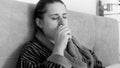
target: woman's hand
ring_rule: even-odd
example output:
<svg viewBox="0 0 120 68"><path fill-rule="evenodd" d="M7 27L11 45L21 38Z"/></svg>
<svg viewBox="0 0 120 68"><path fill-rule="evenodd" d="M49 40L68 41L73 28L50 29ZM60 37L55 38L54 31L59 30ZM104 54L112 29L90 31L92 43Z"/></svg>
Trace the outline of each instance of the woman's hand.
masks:
<svg viewBox="0 0 120 68"><path fill-rule="evenodd" d="M64 56L64 50L66 49L68 41L71 37L71 31L68 27L64 25L65 26L60 25L57 30L55 36L55 45L53 50L53 54L58 54Z"/></svg>

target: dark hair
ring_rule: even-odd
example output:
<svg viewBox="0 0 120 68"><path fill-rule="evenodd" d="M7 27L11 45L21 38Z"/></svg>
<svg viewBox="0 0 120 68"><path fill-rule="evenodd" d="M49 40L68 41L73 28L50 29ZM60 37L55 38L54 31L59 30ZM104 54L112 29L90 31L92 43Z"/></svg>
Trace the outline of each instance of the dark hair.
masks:
<svg viewBox="0 0 120 68"><path fill-rule="evenodd" d="M40 0L37 4L34 11L34 21L38 16L38 18L43 19L44 14L46 11L46 5L51 3L58 2L59 2L65 5L63 2L64 1L58 0Z"/></svg>
<svg viewBox="0 0 120 68"><path fill-rule="evenodd" d="M46 5L51 3L58 2L62 3L65 7L66 7L64 3L62 2L64 1L58 0L40 0L37 4L34 10L34 16L33 16L35 24L36 30L36 31L41 30L41 31L43 30L39 28L36 24L35 19L38 18L43 19L44 13L46 13L47 12L46 7Z"/></svg>

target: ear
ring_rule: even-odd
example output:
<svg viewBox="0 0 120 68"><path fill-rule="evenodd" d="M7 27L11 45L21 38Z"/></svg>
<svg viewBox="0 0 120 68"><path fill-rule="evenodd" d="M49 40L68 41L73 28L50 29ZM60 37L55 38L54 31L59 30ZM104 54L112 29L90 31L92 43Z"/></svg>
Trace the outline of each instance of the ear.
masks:
<svg viewBox="0 0 120 68"><path fill-rule="evenodd" d="M37 18L35 19L36 25L42 29L44 26L43 21L41 19Z"/></svg>

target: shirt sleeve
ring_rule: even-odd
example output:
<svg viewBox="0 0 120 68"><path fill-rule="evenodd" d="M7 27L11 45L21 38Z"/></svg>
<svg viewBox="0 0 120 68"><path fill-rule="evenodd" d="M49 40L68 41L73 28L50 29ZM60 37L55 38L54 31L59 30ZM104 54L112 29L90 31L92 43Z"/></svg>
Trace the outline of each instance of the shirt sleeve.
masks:
<svg viewBox="0 0 120 68"><path fill-rule="evenodd" d="M94 52L95 51L89 50L94 59L94 68L105 68L105 66L103 66L102 62L99 60Z"/></svg>
<svg viewBox="0 0 120 68"><path fill-rule="evenodd" d="M71 68L71 64L69 60L65 57L57 54L50 55L49 57L45 57L47 56L44 54L45 49L43 49L44 51L40 50L42 51L37 52L38 50L32 47L30 48L26 48L25 52L24 50L23 52L20 56L17 63L17 67L15 68ZM39 52L39 57L38 55Z"/></svg>
<svg viewBox="0 0 120 68"><path fill-rule="evenodd" d="M47 60L57 64L59 64L65 67L66 68L71 68L71 64L69 60L63 56L56 54L52 55L47 59Z"/></svg>
<svg viewBox="0 0 120 68"><path fill-rule="evenodd" d="M42 63L36 63L30 60L23 59L19 60L18 65L17 63L17 68L71 68L71 64L70 63L65 57L55 54L56 55L51 55L51 56L46 59L48 60L46 60ZM41 57L41 59L42 59L42 58Z"/></svg>

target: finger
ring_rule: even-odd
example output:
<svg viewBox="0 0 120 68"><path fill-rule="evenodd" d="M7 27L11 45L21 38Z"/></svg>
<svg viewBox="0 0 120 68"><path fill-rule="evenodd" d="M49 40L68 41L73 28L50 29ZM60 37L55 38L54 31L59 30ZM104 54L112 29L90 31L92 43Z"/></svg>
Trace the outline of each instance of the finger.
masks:
<svg viewBox="0 0 120 68"><path fill-rule="evenodd" d="M69 30L64 33L66 35L71 35L71 30Z"/></svg>
<svg viewBox="0 0 120 68"><path fill-rule="evenodd" d="M60 27L58 31L60 31L71 30L66 26L62 26L61 29Z"/></svg>
<svg viewBox="0 0 120 68"><path fill-rule="evenodd" d="M71 34L71 30L67 28L65 30L64 28L61 32L60 30L60 34L67 35L67 34L70 35Z"/></svg>
<svg viewBox="0 0 120 68"><path fill-rule="evenodd" d="M64 32L63 31L63 35L64 37L71 36L71 32L72 31L68 30Z"/></svg>
<svg viewBox="0 0 120 68"><path fill-rule="evenodd" d="M58 29L62 28L64 26L62 25L58 25Z"/></svg>
<svg viewBox="0 0 120 68"><path fill-rule="evenodd" d="M61 31L65 29L68 29L68 27L64 25L65 26L60 25L58 29L58 31Z"/></svg>
<svg viewBox="0 0 120 68"><path fill-rule="evenodd" d="M71 41L72 36L71 35L67 35L66 38L68 41Z"/></svg>

